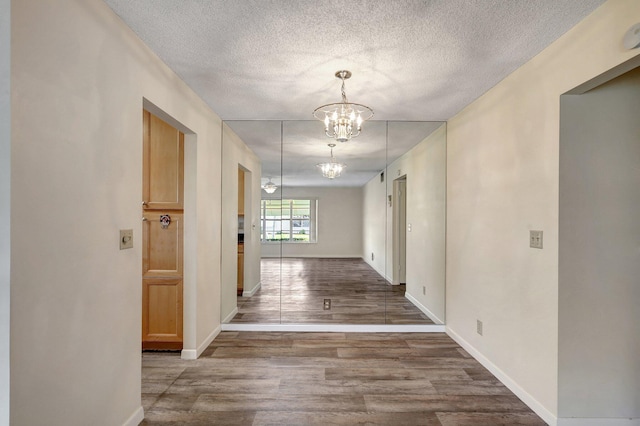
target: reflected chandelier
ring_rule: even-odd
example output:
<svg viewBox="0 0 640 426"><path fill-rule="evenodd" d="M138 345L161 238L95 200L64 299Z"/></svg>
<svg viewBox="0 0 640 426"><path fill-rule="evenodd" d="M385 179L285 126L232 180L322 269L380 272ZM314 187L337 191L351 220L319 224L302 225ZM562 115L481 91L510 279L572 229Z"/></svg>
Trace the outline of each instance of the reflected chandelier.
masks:
<svg viewBox="0 0 640 426"><path fill-rule="evenodd" d="M269 179L268 182L264 184L261 188L266 192L269 194L270 194L274 193L277 189L277 185L271 181L271 178L267 178Z"/></svg>
<svg viewBox="0 0 640 426"><path fill-rule="evenodd" d="M331 143L327 145L331 148L331 157L329 162L321 163L317 164L317 167L321 170L323 177L327 178L332 179L339 177L346 167L346 165L341 163L337 162L333 155L333 148L337 144Z"/></svg>
<svg viewBox="0 0 640 426"><path fill-rule="evenodd" d="M373 110L365 105L348 102L345 90L345 80L351 77L351 72L347 70L336 71L335 76L342 80L341 95L342 93L342 102L328 104L316 108L313 113L314 117L324 122L326 136L334 138L339 142L345 142L359 135L362 129L362 123L373 116Z"/></svg>

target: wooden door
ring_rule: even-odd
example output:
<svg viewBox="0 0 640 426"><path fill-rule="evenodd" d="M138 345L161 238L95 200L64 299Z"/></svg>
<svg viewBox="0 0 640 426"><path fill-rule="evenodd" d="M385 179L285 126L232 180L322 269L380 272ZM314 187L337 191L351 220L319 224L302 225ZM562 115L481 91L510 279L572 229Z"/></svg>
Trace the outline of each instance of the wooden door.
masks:
<svg viewBox="0 0 640 426"><path fill-rule="evenodd" d="M182 349L183 343L183 211L184 135L176 129L160 119L145 111L143 115L144 130L143 137L143 260L142 283L142 349Z"/></svg>

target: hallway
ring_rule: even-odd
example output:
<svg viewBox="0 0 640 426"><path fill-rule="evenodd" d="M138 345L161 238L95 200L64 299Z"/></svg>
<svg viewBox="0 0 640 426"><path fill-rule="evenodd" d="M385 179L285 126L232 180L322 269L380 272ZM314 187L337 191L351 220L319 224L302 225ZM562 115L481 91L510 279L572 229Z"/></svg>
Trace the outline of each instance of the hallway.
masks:
<svg viewBox="0 0 640 426"><path fill-rule="evenodd" d="M191 425L326 425L330 424L427 425L545 425L543 421L484 368L449 337L440 333L286 333L222 332L197 361L182 361L177 353L143 353L142 386L145 420L142 425L186 424Z"/></svg>

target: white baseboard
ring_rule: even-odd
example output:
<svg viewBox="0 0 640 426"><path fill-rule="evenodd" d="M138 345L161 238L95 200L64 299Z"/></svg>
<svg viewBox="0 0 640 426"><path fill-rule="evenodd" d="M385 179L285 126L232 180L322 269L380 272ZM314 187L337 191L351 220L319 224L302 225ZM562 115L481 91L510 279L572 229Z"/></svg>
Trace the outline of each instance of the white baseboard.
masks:
<svg viewBox="0 0 640 426"><path fill-rule="evenodd" d="M298 254L284 255L284 254L280 257L285 258L307 258L330 259L334 258L347 259L351 259L349 258L357 259L361 258L361 255L317 255L309 254L311 255L302 254Z"/></svg>
<svg viewBox="0 0 640 426"><path fill-rule="evenodd" d="M425 306L409 293L405 291L405 297L421 311L431 319L434 323L439 324L444 324L444 321L439 318L433 313Z"/></svg>
<svg viewBox="0 0 640 426"><path fill-rule="evenodd" d="M261 287L261 282L258 282L256 286L251 290L249 291L243 290L242 298L243 297L252 297Z"/></svg>
<svg viewBox="0 0 640 426"><path fill-rule="evenodd" d="M556 426L636 426L640 425L640 418L558 418Z"/></svg>
<svg viewBox="0 0 640 426"><path fill-rule="evenodd" d="M440 333L445 331L445 325L419 324L351 324L253 324L231 323L225 323L221 326L223 331L256 331L295 332L398 332L396 333L409 332Z"/></svg>
<svg viewBox="0 0 640 426"><path fill-rule="evenodd" d="M391 280L386 277L385 271L381 271L368 259L364 257L361 257L361 259L371 267L377 273L387 281L391 284Z"/></svg>
<svg viewBox="0 0 640 426"><path fill-rule="evenodd" d="M335 258L346 259L359 259L363 257L359 254L355 255L325 255L303 254L293 254L289 255L283 254L275 254L273 255L262 255L261 258L267 258L271 259L278 258L307 258L330 259Z"/></svg>
<svg viewBox="0 0 640 426"><path fill-rule="evenodd" d="M183 349L181 352L181 359L186 360L196 360L209 345L221 331L221 326L217 326L206 339L199 345L197 349Z"/></svg>
<svg viewBox="0 0 640 426"><path fill-rule="evenodd" d="M222 323L229 323L235 316L238 312L238 307L236 306L228 316L222 320Z"/></svg>
<svg viewBox="0 0 640 426"><path fill-rule="evenodd" d="M547 409L532 396L527 392L515 381L494 364L468 342L448 327L446 327L446 333L486 368L539 416L547 423L552 426L558 426L557 417Z"/></svg>
<svg viewBox="0 0 640 426"><path fill-rule="evenodd" d="M144 410L142 406L139 406L135 411L123 424L123 426L138 426L144 419Z"/></svg>

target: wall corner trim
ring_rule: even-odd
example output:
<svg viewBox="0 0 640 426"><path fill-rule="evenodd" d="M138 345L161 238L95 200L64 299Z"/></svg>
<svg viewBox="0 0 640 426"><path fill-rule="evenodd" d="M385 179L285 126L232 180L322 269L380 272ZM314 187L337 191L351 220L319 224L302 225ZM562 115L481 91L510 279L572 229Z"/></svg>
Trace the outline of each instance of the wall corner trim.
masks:
<svg viewBox="0 0 640 426"><path fill-rule="evenodd" d="M225 324L230 322L235 316L238 312L238 307L236 306L228 316L222 320L222 323Z"/></svg>
<svg viewBox="0 0 640 426"><path fill-rule="evenodd" d="M138 426L144 419L144 410L142 406L139 406L135 411L123 424L123 426Z"/></svg>
<svg viewBox="0 0 640 426"><path fill-rule="evenodd" d="M407 299L426 315L434 322L437 324L444 324L444 321L437 316L408 292L405 292L405 298Z"/></svg>
<svg viewBox="0 0 640 426"><path fill-rule="evenodd" d="M253 288L252 290L247 291L243 291L242 297L250 297L254 296L257 291L260 290L261 286L261 282L258 282Z"/></svg>
<svg viewBox="0 0 640 426"><path fill-rule="evenodd" d="M183 349L181 352L181 359L186 360L196 360L222 330L219 324L206 339L202 343L197 349Z"/></svg>
<svg viewBox="0 0 640 426"><path fill-rule="evenodd" d="M541 404L527 392L515 381L511 378L482 354L478 350L449 327L447 325L446 333L486 368L539 416L547 423L551 426L559 426L557 417Z"/></svg>

